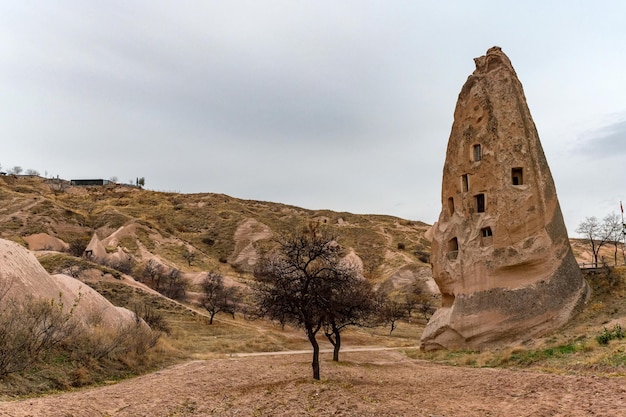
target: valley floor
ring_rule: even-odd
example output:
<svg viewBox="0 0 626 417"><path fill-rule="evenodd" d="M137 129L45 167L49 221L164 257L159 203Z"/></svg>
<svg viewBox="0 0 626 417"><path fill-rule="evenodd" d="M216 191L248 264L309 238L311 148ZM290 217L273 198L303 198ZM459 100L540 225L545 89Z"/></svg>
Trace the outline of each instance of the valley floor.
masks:
<svg viewBox="0 0 626 417"><path fill-rule="evenodd" d="M0 403L0 416L247 416L545 416L626 416L626 378L609 378L560 375L502 369L471 368L447 366L408 358L398 351L345 352L341 356L342 362L332 363L330 353L322 354L321 381L313 382L311 378L310 354L238 357L187 362L158 372L110 385L61 394Z"/></svg>

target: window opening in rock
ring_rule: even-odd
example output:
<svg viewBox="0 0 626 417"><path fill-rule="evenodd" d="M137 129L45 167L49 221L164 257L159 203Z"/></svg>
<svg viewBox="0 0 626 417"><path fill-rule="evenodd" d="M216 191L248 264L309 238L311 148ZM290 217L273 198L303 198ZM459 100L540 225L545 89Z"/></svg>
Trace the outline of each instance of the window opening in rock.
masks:
<svg viewBox="0 0 626 417"><path fill-rule="evenodd" d="M482 149L480 144L475 144L473 147L473 151L474 161L481 161L482 159Z"/></svg>
<svg viewBox="0 0 626 417"><path fill-rule="evenodd" d="M523 183L523 168L513 168L512 171L512 181L513 185L522 185Z"/></svg>
<svg viewBox="0 0 626 417"><path fill-rule="evenodd" d="M476 211L479 213L485 212L485 195L483 194L479 194L475 196L476 207Z"/></svg>
<svg viewBox="0 0 626 417"><path fill-rule="evenodd" d="M454 237L448 241L448 258L451 260L457 259L459 247L458 244L458 238Z"/></svg>
<svg viewBox="0 0 626 417"><path fill-rule="evenodd" d="M469 189L469 181L468 174L463 174L461 178L462 180L462 190L463 192L467 192Z"/></svg>
<svg viewBox="0 0 626 417"><path fill-rule="evenodd" d="M493 236L492 231L493 230L489 227L486 227L481 229L481 233L483 238L491 237Z"/></svg>
<svg viewBox="0 0 626 417"><path fill-rule="evenodd" d="M454 213L455 212L454 201L453 197L449 197L448 200L448 206L449 214L451 217Z"/></svg>

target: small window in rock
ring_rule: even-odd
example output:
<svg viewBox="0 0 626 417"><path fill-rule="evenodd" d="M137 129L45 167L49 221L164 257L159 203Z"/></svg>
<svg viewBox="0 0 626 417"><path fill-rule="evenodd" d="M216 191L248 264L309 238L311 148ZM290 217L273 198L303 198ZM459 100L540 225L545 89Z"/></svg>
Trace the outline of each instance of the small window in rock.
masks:
<svg viewBox="0 0 626 417"><path fill-rule="evenodd" d="M485 212L485 195L483 194L479 194L475 196L476 207L476 211L479 213Z"/></svg>
<svg viewBox="0 0 626 417"><path fill-rule="evenodd" d="M481 233L483 238L491 237L493 236L492 231L493 230L489 227L486 227L481 229Z"/></svg>
<svg viewBox="0 0 626 417"><path fill-rule="evenodd" d="M449 197L448 200L448 206L449 214L451 217L454 213L455 212L454 201L453 197Z"/></svg>
<svg viewBox="0 0 626 417"><path fill-rule="evenodd" d="M480 144L475 144L473 147L473 155L474 161L481 161L482 159L482 149Z"/></svg>
<svg viewBox="0 0 626 417"><path fill-rule="evenodd" d="M523 183L523 168L513 168L512 171L512 184L515 185L522 185Z"/></svg>
<svg viewBox="0 0 626 417"><path fill-rule="evenodd" d="M458 239L455 237L448 241L448 259L453 260L457 258L458 254L459 247L458 244Z"/></svg>
<svg viewBox="0 0 626 417"><path fill-rule="evenodd" d="M462 190L463 192L467 192L469 189L469 178L468 174L464 174L461 178L462 182Z"/></svg>

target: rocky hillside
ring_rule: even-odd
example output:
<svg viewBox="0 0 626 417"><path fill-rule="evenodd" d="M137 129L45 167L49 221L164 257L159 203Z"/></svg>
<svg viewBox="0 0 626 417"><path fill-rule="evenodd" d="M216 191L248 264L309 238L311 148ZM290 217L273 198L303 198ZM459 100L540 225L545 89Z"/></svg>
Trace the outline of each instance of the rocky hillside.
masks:
<svg viewBox="0 0 626 417"><path fill-rule="evenodd" d="M261 253L270 248L281 234L296 231L310 223L318 223L328 232L337 236L339 242L362 266L363 274L375 283L397 289L419 280L434 290L428 262L430 247L423 235L429 226L421 222L380 215L359 215L321 210L315 211L276 203L236 199L222 194L184 194L149 191L134 187L114 184L102 186L71 186L67 181L46 179L32 176L10 176L0 176L0 238L13 240L35 251L70 251L86 246L92 255L109 264L127 262L135 273L152 258L166 266L179 269L191 278L203 271L215 270L236 281L244 281L250 278L255 263Z"/></svg>

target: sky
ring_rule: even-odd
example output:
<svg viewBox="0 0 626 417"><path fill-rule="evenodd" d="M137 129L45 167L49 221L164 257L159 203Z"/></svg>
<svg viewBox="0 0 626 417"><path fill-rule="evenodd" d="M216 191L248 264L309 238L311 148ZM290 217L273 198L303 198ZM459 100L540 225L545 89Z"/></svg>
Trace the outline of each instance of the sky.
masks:
<svg viewBox="0 0 626 417"><path fill-rule="evenodd" d="M474 59L496 44L509 56L520 79L549 164L570 237L584 217L620 213L619 202L626 199L626 24L626 1L410 1L406 0L286 1L178 1L1 1L0 13L0 166L5 171L17 166L64 179L117 177L121 183L145 177L146 188L159 191L223 193L237 198L277 202L312 209L326 209L363 214L386 214L433 224L441 211L441 177L455 104L462 85L474 69Z"/></svg>

